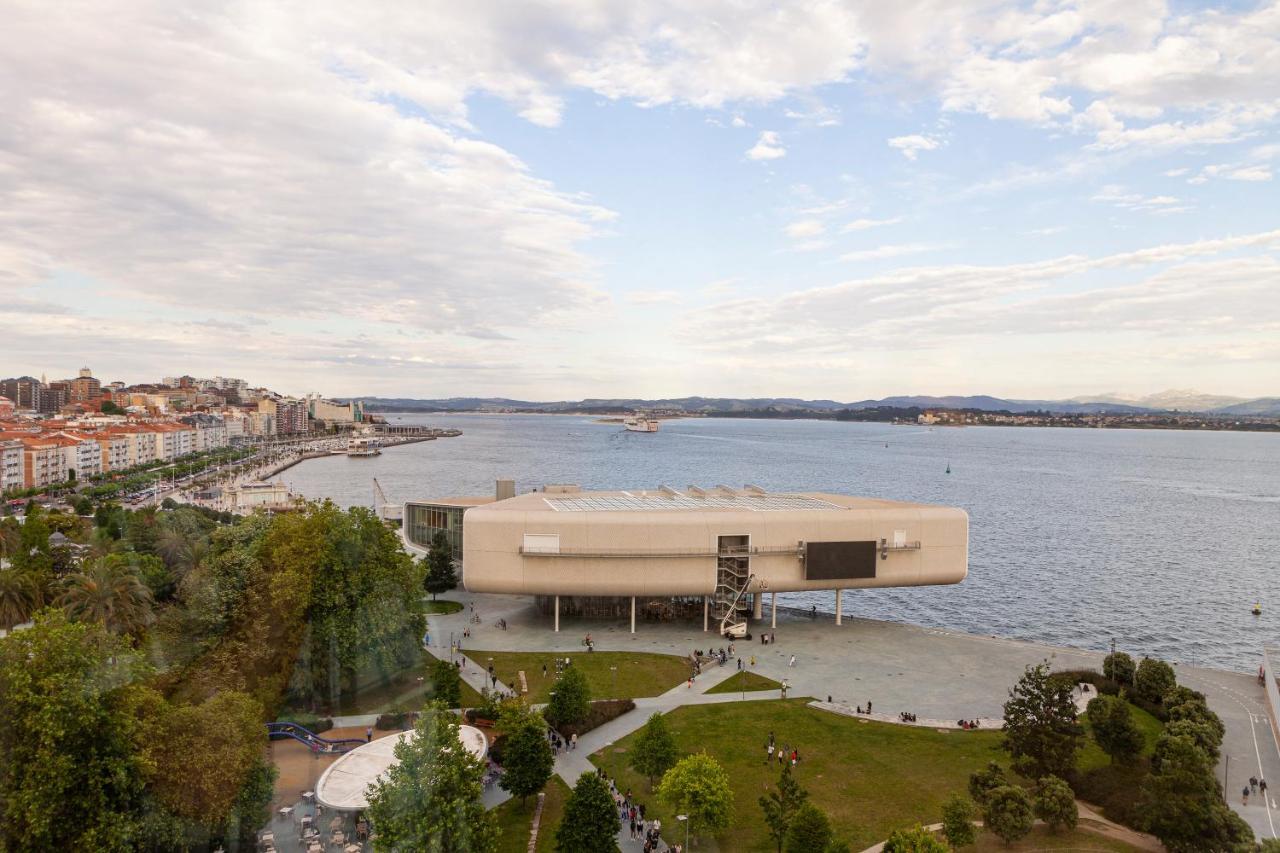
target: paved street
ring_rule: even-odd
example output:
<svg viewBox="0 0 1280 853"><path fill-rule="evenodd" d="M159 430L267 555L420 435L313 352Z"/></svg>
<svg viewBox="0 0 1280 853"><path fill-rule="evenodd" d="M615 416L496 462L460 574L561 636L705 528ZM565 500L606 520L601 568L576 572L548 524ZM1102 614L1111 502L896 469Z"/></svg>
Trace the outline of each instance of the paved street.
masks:
<svg viewBox="0 0 1280 853"><path fill-rule="evenodd" d="M750 626L755 639L736 643L739 656L756 658L755 672L777 680L789 679L792 696L807 696L853 706L872 703L876 712L894 718L901 710L937 720L984 718L997 725L1008 690L1027 666L1047 659L1054 668L1100 667L1104 654L894 623L846 618L840 627L828 613L814 619L779 607L775 643L763 647L758 634L772 629L767 599L763 620ZM453 597L475 607L482 622L468 625L468 609L451 616L431 616L431 636L437 652L447 655L450 632L460 637L463 626L472 628L465 650L558 651L571 656L585 652L580 641L589 632L600 651L630 650L686 655L694 649L719 648L727 642L701 631L701 624L639 622L633 635L625 622L578 621L562 618L560 633L552 632L552 620L538 613L529 597L457 593ZM1248 820L1260 837L1279 837L1280 819L1275 802L1251 796L1249 806L1241 806L1241 789L1251 775L1280 781L1280 746L1271 733L1263 691L1253 676L1178 665L1179 682L1205 693L1227 728L1218 778L1225 778L1229 803ZM586 755L641 725L654 710L665 710L690 702L739 700L736 694L700 695L714 677L715 666L693 692L681 687L664 696L637 701L637 710L582 738L577 753L557 763L557 772L568 781L587 767ZM494 627L497 619L506 620L507 630ZM777 693L765 692L755 698L775 698ZM787 665L792 654L798 659L794 667Z"/></svg>

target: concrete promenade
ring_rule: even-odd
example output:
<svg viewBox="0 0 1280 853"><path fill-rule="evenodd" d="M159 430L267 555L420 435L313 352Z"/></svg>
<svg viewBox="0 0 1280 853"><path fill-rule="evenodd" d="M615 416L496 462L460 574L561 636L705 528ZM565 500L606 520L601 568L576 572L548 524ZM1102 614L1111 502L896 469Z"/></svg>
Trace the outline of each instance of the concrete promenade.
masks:
<svg viewBox="0 0 1280 853"><path fill-rule="evenodd" d="M766 600L763 619L751 623L754 640L735 643L739 657L757 659L752 671L791 685L788 696L807 696L852 707L872 703L876 718L894 721L903 710L933 720L981 719L989 725L998 725L1008 690L1027 667L1047 659L1053 668L1100 668L1105 653L847 617L839 627L828 613L812 618L779 607L775 642L765 647L759 641L760 632L771 632L771 612ZM448 597L473 605L482 622L470 624L467 606L459 614L430 616L433 651L447 656L450 633L459 638L464 627L472 629L463 651L556 651L572 656L585 653L581 639L590 632L598 651L641 651L687 656L691 650L724 647L728 642L702 630L702 623L638 623L634 635L626 622L562 620L557 634L529 597L469 594L459 590ZM1241 804L1241 791L1250 776L1269 779L1273 793L1280 778L1280 747L1270 725L1263 688L1252 675L1176 665L1179 682L1204 693L1227 727L1218 774L1230 803L1262 838L1280 837L1276 800L1251 795L1248 807ZM637 710L580 739L578 750L557 764L557 772L571 784L589 765L585 756L640 726L650 714L693 702L740 700L737 694L702 695L720 668L710 667L691 692L683 686L663 696L637 701ZM757 692L755 699L778 698L775 691ZM497 619L506 620L506 631L494 626ZM734 671L733 665L723 668L725 678Z"/></svg>

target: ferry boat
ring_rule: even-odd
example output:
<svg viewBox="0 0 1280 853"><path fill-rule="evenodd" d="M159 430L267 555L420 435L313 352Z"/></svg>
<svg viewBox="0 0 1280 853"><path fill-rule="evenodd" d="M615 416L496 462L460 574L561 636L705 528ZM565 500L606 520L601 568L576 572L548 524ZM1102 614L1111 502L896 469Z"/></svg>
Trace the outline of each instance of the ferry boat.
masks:
<svg viewBox="0 0 1280 853"><path fill-rule="evenodd" d="M375 436L361 435L351 437L348 442L346 454L351 457L367 457L379 455L381 451L379 439Z"/></svg>
<svg viewBox="0 0 1280 853"><path fill-rule="evenodd" d="M659 428L659 420L641 416L630 416L623 420L625 430L646 433L656 433Z"/></svg>

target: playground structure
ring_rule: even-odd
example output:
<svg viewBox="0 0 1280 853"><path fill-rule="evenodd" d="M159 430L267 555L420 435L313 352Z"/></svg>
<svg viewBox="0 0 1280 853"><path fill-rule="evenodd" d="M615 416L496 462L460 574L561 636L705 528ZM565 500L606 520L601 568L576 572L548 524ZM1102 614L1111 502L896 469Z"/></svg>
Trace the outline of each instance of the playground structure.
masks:
<svg viewBox="0 0 1280 853"><path fill-rule="evenodd" d="M295 723L286 720L266 723L269 739L274 740L292 738L304 744L316 754L343 754L367 742L362 738L326 739Z"/></svg>

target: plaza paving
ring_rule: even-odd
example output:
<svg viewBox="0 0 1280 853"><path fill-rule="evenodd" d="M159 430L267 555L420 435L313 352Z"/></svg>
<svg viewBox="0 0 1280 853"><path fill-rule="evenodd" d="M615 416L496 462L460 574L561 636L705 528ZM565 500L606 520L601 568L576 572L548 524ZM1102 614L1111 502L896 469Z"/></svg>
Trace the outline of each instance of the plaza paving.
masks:
<svg viewBox="0 0 1280 853"><path fill-rule="evenodd" d="M1055 668L1101 667L1103 653L900 624L848 618L838 627L829 613L813 617L778 607L776 642L766 646L759 643L760 632L773 632L768 601L763 619L750 625L754 640L735 643L738 656L755 659L754 672L790 684L789 696L808 696L850 707L872 703L876 718L894 721L903 710L923 720L980 719L997 726L1008 691L1027 666L1046 660ZM467 627L472 636L462 641L464 653L492 650L561 652L571 657L587 653L581 642L589 632L597 650L667 653L685 656L695 649L719 648L728 642L701 630L701 623L658 623L639 621L633 635L627 622L561 619L558 634L528 597L468 594L459 590L449 596L466 605L460 614L430 616L432 652L447 657L451 633L456 641ZM1204 693L1227 727L1218 779L1226 778L1227 801L1251 824L1260 838L1280 837L1276 801L1254 796L1242 807L1240 793L1250 776L1280 781L1280 745L1272 735L1263 690L1253 676L1177 665L1178 681ZM639 727L656 710L664 711L689 703L741 701L739 694L705 694L701 692L736 671L733 665L707 669L692 690L683 685L662 696L637 701L637 709L582 738L577 751L557 759L557 773L570 785L590 767L586 756ZM746 701L777 698L776 690L746 693ZM481 622L469 622L473 606ZM472 666L476 678L484 674Z"/></svg>

